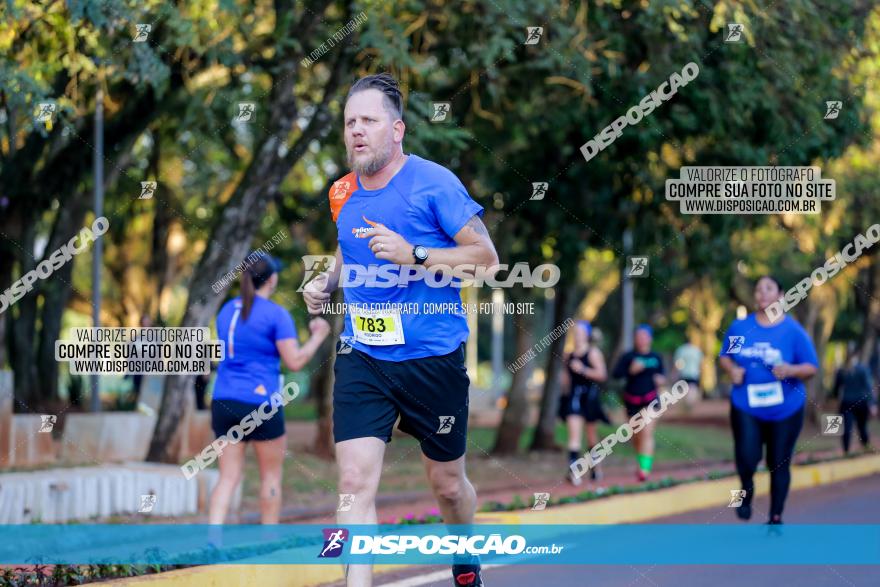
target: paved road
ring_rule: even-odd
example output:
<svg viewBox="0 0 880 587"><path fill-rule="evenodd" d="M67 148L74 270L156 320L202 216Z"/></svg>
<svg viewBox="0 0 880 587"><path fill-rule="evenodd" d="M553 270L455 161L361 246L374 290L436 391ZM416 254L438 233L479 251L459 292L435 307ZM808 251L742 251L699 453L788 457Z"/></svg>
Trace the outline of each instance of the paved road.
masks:
<svg viewBox="0 0 880 587"><path fill-rule="evenodd" d="M855 587L880 585L880 566L815 565L805 566L717 566L704 565L682 566L548 566L509 565L485 569L484 576L487 587L704 587L708 585L715 587L769 587L834 586ZM790 495L785 515L786 524L880 524L880 474L855 480L796 492ZM376 583L377 587L450 587L452 583L448 568L420 567L414 571L382 576ZM712 508L655 520L656 523L693 524L725 524L734 522L733 510ZM768 504L767 497L755 499L753 524L765 522Z"/></svg>

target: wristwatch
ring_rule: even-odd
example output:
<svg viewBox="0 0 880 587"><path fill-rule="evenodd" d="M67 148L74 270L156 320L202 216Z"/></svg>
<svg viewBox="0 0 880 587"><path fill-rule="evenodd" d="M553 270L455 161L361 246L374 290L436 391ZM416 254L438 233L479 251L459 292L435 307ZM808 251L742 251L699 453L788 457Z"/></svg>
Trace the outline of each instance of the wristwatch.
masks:
<svg viewBox="0 0 880 587"><path fill-rule="evenodd" d="M421 245L415 245L412 252L413 256L415 259L415 264L419 265L424 264L428 256L428 252L427 248Z"/></svg>

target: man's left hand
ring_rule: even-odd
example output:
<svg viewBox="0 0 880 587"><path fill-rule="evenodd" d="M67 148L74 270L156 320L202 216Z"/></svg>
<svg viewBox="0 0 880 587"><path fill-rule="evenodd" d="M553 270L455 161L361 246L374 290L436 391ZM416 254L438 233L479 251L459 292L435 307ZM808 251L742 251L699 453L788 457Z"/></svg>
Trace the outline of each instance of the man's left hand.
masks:
<svg viewBox="0 0 880 587"><path fill-rule="evenodd" d="M374 236L370 239L368 244L377 259L385 260L398 265L415 264L415 259L413 253L413 246L402 237L382 224L377 223L374 227Z"/></svg>

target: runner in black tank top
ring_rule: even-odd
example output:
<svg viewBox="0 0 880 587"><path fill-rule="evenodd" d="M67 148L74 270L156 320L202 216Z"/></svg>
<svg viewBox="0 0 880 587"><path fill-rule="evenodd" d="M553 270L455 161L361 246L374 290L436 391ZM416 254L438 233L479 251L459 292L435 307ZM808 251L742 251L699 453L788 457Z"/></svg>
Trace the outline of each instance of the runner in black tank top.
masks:
<svg viewBox="0 0 880 587"><path fill-rule="evenodd" d="M567 423L568 437L569 465L580 457L582 442L582 434L585 420L589 445L594 446L598 441L596 421L610 422L601 405L599 384L607 379L607 374L604 359L600 350L591 343L591 324L587 321L579 321L574 333L575 347L572 353L565 358L563 375L563 394L560 400L558 416ZM601 479L601 470L594 467L590 469L591 479L596 480ZM580 477L574 475L569 466L568 478L575 485L579 485L581 481Z"/></svg>

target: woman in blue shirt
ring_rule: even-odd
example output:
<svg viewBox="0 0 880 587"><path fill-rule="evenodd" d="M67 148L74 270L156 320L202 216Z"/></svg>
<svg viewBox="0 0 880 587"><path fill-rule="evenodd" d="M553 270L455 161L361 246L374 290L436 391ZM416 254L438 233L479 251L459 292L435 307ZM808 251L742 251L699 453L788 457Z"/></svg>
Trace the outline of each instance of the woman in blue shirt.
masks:
<svg viewBox="0 0 880 587"><path fill-rule="evenodd" d="M738 517L747 521L751 516L751 504L754 492L753 476L762 457L763 445L767 446L766 461L771 481L771 503L768 524L780 524L791 476L790 467L796 442L803 424L806 393L804 382L817 373L818 361L813 344L804 328L788 314L774 322L766 313L766 308L782 297L783 291L778 281L771 276L763 276L757 281L754 292L757 311L744 319L735 321L729 328L723 340L719 363L734 383L731 393L731 424L733 429L736 466L745 495L742 504L736 511Z"/></svg>
<svg viewBox="0 0 880 587"><path fill-rule="evenodd" d="M213 429L216 436L231 438L219 457L220 478L211 495L209 511L209 524L220 524L224 522L231 500L242 478L246 443L252 440L259 466L261 486L260 497L262 524L278 524L280 516L282 467L286 446L283 406L267 419L237 441L238 434L230 434L231 429L241 425L242 420L259 409L263 415L269 413L272 397L280 392L283 380L279 366L280 359L289 370L299 371L311 358L330 332L330 325L321 318L313 318L309 324L311 338L300 348L295 326L290 315L284 308L269 299L277 287L280 264L269 255L262 254L241 273L241 295L225 303L215 320L218 336L225 342L226 352L224 360L220 361L211 404Z"/></svg>

